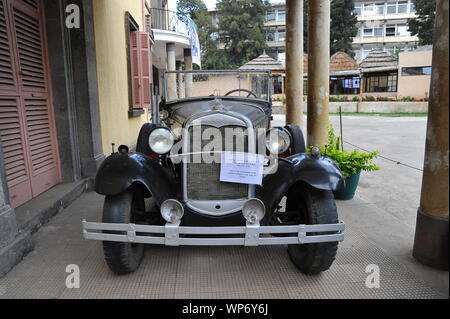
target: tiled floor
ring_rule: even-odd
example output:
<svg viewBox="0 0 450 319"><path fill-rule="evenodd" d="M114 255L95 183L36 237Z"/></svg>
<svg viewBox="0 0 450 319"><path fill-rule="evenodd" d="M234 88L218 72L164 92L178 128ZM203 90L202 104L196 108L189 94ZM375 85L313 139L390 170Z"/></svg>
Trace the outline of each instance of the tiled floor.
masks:
<svg viewBox="0 0 450 319"><path fill-rule="evenodd" d="M428 285L395 258L380 248L356 227L348 223L344 242L340 244L336 259L331 269L317 276L308 276L299 272L290 261L285 246L255 247L175 247L147 246L144 262L135 273L124 276L117 276L111 273L105 263L100 242L83 240L81 230L81 220L85 218L92 221L99 220L103 199L94 193L87 193L58 215L35 235L36 248L4 278L0 280L0 298L256 298L260 299L269 298L446 298ZM69 263L80 266L80 289L66 289L66 267ZM366 288L366 266L374 263L380 268L380 288ZM356 205L339 205L341 215L353 214L361 207Z"/></svg>

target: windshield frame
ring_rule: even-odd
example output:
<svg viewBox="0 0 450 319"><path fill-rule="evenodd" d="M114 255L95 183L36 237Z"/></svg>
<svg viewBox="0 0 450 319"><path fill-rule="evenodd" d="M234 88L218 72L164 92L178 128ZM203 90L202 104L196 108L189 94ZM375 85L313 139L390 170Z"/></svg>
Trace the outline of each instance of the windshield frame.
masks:
<svg viewBox="0 0 450 319"><path fill-rule="evenodd" d="M269 70L175 70L169 71L167 70L163 72L162 78L162 82L163 89L162 91L163 95L162 97L165 102L170 102L178 100L189 99L204 98L208 96L199 96L177 99L168 99L167 84L168 74L194 74L192 75L199 74L238 74L236 75L254 74L267 75L267 99L261 98L255 98L258 100L266 101L270 103L272 99L272 92L271 88L272 80L272 72ZM220 95L219 95L216 97L225 97ZM238 95L233 97L239 97ZM243 95L241 98L245 98Z"/></svg>

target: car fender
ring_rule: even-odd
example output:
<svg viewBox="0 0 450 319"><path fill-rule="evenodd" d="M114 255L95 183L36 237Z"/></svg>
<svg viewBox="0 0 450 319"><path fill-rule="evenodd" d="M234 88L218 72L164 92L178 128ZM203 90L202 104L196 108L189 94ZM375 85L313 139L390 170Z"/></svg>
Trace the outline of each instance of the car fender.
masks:
<svg viewBox="0 0 450 319"><path fill-rule="evenodd" d="M171 198L177 198L176 183L174 176L171 172L160 165L158 161L140 153L115 153L104 160L97 173L95 180L95 191L102 195L113 196L121 193L130 187L133 183L139 183L144 186L149 193L153 196L159 205L165 200Z"/></svg>
<svg viewBox="0 0 450 319"><path fill-rule="evenodd" d="M271 213L275 210L276 206L286 194L290 187L299 182L304 182L316 188L324 190L335 191L345 187L345 180L340 170L330 157L322 156L315 157L308 153L297 154L279 161L276 173L266 175L263 179L262 186L258 188L258 196L265 204L267 211Z"/></svg>

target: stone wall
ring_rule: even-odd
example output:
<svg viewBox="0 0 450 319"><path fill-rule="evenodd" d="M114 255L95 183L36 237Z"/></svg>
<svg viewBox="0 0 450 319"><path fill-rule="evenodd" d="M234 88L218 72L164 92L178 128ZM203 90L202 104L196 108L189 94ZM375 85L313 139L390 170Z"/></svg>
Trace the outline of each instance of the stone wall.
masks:
<svg viewBox="0 0 450 319"><path fill-rule="evenodd" d="M330 113L335 113L339 112L339 107L342 107L342 112L347 113L427 113L428 109L428 102L330 102ZM285 107L281 107L280 103L275 103L273 107L273 114L283 114L285 111ZM304 109L306 113L307 107L307 103L304 103Z"/></svg>

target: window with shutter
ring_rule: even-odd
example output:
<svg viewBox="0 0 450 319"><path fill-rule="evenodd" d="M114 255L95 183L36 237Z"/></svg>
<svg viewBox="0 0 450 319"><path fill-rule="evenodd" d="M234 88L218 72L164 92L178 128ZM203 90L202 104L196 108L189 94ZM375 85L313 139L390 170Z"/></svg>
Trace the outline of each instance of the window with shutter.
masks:
<svg viewBox="0 0 450 319"><path fill-rule="evenodd" d="M131 51L130 56L131 70L132 102L132 107L136 109L147 108L151 107L151 88L150 88L152 76L151 71L152 64L151 63L150 40L149 34L147 32L135 31L130 31L130 49Z"/></svg>

